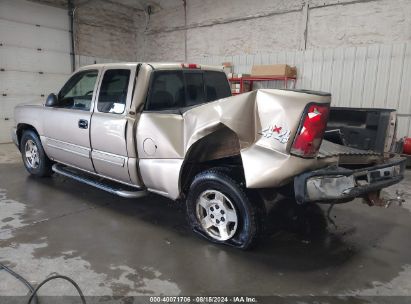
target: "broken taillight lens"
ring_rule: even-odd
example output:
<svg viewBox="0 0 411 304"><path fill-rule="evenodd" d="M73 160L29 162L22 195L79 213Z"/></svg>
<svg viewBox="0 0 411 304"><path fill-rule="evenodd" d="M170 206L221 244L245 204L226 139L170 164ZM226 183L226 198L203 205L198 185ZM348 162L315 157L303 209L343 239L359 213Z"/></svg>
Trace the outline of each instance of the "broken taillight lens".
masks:
<svg viewBox="0 0 411 304"><path fill-rule="evenodd" d="M315 157L320 147L327 124L329 113L329 104L316 104L312 103L307 105L303 117L291 148L291 153L298 156L305 157Z"/></svg>

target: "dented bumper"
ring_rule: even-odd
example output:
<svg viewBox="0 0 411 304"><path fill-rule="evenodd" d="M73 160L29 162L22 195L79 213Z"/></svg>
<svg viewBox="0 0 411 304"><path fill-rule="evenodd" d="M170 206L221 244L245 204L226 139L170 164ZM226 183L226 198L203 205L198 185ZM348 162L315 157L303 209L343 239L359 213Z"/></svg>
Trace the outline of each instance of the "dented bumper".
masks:
<svg viewBox="0 0 411 304"><path fill-rule="evenodd" d="M296 200L300 204L311 202L328 203L341 203L350 201L357 197L363 197L370 193L377 192L384 188L400 182L403 178L405 167L405 158L391 158L382 164L370 167L352 170L336 166L332 166L319 170L304 173L295 177L294 182L294 188Z"/></svg>

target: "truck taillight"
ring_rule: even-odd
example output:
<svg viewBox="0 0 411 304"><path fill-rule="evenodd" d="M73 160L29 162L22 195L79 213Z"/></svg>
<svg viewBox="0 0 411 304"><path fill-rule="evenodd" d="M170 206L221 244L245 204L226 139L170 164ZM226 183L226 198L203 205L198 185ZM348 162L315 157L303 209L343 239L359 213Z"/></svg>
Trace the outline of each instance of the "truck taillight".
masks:
<svg viewBox="0 0 411 304"><path fill-rule="evenodd" d="M198 64L187 63L183 63L181 64L182 68L195 69L200 69L200 65Z"/></svg>
<svg viewBox="0 0 411 304"><path fill-rule="evenodd" d="M311 103L307 105L305 110L298 130L291 148L291 153L298 156L305 157L315 157L320 147L327 124L329 113L329 104L317 104Z"/></svg>

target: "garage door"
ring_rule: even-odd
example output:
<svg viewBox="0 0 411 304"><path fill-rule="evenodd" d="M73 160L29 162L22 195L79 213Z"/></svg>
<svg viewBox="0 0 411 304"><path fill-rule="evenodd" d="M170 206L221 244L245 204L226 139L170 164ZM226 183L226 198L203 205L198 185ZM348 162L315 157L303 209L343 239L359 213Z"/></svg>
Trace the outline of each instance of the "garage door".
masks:
<svg viewBox="0 0 411 304"><path fill-rule="evenodd" d="M69 19L67 10L57 8L21 0L0 0L0 143L10 142L10 130L14 123L13 114L14 107L20 103L43 103L49 92L56 92L66 80L71 71Z"/></svg>

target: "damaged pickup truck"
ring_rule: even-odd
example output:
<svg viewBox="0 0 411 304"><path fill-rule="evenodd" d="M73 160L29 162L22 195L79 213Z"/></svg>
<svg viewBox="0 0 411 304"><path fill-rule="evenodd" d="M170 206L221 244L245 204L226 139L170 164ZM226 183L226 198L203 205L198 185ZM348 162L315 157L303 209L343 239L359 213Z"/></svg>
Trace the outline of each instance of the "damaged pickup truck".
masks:
<svg viewBox="0 0 411 304"><path fill-rule="evenodd" d="M16 126L12 134L15 143L21 152L24 164L30 174L41 177L50 175L54 172L123 197L136 198L151 192L186 203L188 218L193 230L213 241L246 249L253 244L261 231L265 214L264 197L279 192L294 197L298 204L333 203L349 202L357 197L365 197L371 206L378 203L380 190L401 181L404 171L404 160L391 153L390 148L394 138L395 112L389 113L381 151L367 151L323 139L330 114L331 94L308 91L262 89L232 97L226 75L220 68L193 64L124 63L120 64L102 64L83 67L73 74L57 95L50 94L44 105L22 105L15 108ZM326 134L332 137L334 131L330 127Z"/></svg>

